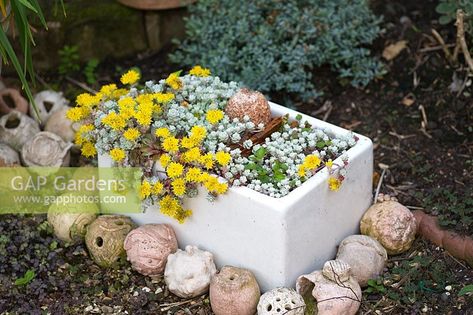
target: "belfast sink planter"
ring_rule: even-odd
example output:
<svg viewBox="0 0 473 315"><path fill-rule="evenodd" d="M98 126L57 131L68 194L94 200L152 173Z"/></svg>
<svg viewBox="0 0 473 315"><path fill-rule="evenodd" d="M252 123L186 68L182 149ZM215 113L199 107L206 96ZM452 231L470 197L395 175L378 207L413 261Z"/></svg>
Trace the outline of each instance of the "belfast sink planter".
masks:
<svg viewBox="0 0 473 315"><path fill-rule="evenodd" d="M129 215L136 224L161 223L170 224L175 230L180 247L183 248L187 245L197 245L199 248L213 252L218 268L228 265L249 269L254 273L263 292L279 286L293 287L298 276L322 268L324 262L335 257L337 244L349 235L357 233L361 217L372 201L372 188L373 152L371 139L357 134L359 139L356 145L347 151L348 162L345 179L338 191L331 191L327 184L328 170L324 168L300 186L282 198L273 198L245 187L230 187L228 191L213 202L208 201L203 190L196 198L186 199L186 206L193 209L193 214L183 225L160 213L158 206L150 206L142 213L130 213ZM273 117L288 114L292 120L299 114L314 127L324 129L335 135L343 135L349 131L270 102ZM112 161L108 155L99 155L99 167L112 167ZM343 163L340 158L333 162Z"/></svg>

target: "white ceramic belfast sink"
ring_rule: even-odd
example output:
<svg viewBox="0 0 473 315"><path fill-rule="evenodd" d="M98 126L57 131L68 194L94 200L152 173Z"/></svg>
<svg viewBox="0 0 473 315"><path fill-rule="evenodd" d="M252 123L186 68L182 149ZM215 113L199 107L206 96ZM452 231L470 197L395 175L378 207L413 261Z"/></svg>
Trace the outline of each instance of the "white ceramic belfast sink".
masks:
<svg viewBox="0 0 473 315"><path fill-rule="evenodd" d="M200 191L198 197L186 200L185 207L193 210L192 216L183 224L161 214L157 206L148 207L144 213L130 213L129 215L137 224L156 223L168 223L174 228L181 249L190 244L212 252L218 267L229 265L246 268L254 273L263 292L279 286L294 287L297 276L322 268L324 262L334 257L338 243L347 236L358 232L360 219L372 200L373 149L371 139L357 134L359 139L356 145L347 151L348 161L346 177L339 191L331 191L327 183L329 173L325 168L286 196L281 198L273 198L245 187L231 187L226 194L219 196L214 203L208 202L205 191ZM324 129L336 135L342 135L349 131L303 114L300 115L315 127ZM270 102L273 116L289 114L290 118L294 118L301 113ZM99 157L99 167L109 167L113 164L109 156L103 155ZM334 163L343 163L339 158Z"/></svg>

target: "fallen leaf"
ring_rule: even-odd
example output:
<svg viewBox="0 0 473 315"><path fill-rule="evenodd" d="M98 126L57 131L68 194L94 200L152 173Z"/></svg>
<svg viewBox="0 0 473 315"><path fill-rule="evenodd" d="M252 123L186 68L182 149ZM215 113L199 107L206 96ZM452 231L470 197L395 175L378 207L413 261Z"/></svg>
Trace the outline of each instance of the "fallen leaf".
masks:
<svg viewBox="0 0 473 315"><path fill-rule="evenodd" d="M388 45L384 50L382 54L383 58L389 61L397 57L403 49L404 50L407 46L407 42L406 40L402 40L392 44Z"/></svg>
<svg viewBox="0 0 473 315"><path fill-rule="evenodd" d="M411 93L410 93L405 96L404 97L401 102L404 105L408 107L415 103L415 95L414 95Z"/></svg>

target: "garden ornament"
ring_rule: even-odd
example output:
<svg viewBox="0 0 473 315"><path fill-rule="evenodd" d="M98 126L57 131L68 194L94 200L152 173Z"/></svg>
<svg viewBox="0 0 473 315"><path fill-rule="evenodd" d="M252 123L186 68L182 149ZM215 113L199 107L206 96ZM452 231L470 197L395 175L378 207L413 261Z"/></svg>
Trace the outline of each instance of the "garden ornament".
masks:
<svg viewBox="0 0 473 315"><path fill-rule="evenodd" d="M18 90L10 88L6 88L2 89L0 87L0 114L6 114L14 110L18 111L25 114L28 112L28 103L26 99L22 96Z"/></svg>
<svg viewBox="0 0 473 315"><path fill-rule="evenodd" d="M20 163L20 158L18 153L8 145L4 143L0 143L0 167L3 167L18 166L22 163Z"/></svg>
<svg viewBox="0 0 473 315"><path fill-rule="evenodd" d="M301 295L291 288L276 288L272 290L267 292L261 296L257 308L257 315L276 315L280 314L291 315L304 315L306 307L305 303Z"/></svg>
<svg viewBox="0 0 473 315"><path fill-rule="evenodd" d="M85 203L81 204L68 204L69 209L66 214L63 209L58 209L59 206L55 204L49 208L47 217L49 222L53 228L55 236L59 239L66 242L77 242L83 240L87 230L87 226L95 220L99 211L98 206L92 203ZM74 207L76 209L71 209L70 207Z"/></svg>
<svg viewBox="0 0 473 315"><path fill-rule="evenodd" d="M68 166L70 161L70 154L69 149L71 148L72 144L64 142L62 138L53 133L44 131L45 132L39 132L24 144L21 151L22 160L26 166L35 167L53 167Z"/></svg>
<svg viewBox="0 0 473 315"><path fill-rule="evenodd" d="M190 298L198 296L207 292L208 291L211 279L216 274L216 267L213 259L213 255L209 252L201 250L195 246L187 245L185 251L178 249L176 253L169 255L164 274L166 283L168 287L169 291L182 298Z"/></svg>
<svg viewBox="0 0 473 315"><path fill-rule="evenodd" d="M65 142L73 142L75 137L76 130L75 129L75 124L65 116L69 108L68 107L64 107L51 114L45 125L44 130L54 133L62 138Z"/></svg>
<svg viewBox="0 0 473 315"><path fill-rule="evenodd" d="M85 242L91 256L97 265L104 267L109 267L120 259L120 258L125 256L125 251L123 245L127 235L135 226L131 219L129 217L121 215L104 215L100 216L88 226L85 238Z"/></svg>
<svg viewBox="0 0 473 315"><path fill-rule="evenodd" d="M344 261L350 265L352 275L358 282L361 287L363 287L367 285L369 279L377 278L383 271L388 258L387 253L383 246L377 241L369 236L361 235L351 235L344 239L340 244L338 249L337 258Z"/></svg>
<svg viewBox="0 0 473 315"><path fill-rule="evenodd" d="M408 250L411 246L415 238L416 230L416 224L414 216L410 210L398 202L390 200L376 203L369 208L362 217L360 224L360 229L362 234L370 236L377 240L386 250L389 255L394 255L402 253Z"/></svg>
<svg viewBox="0 0 473 315"><path fill-rule="evenodd" d="M65 107L69 104L68 100L64 98L62 93L51 90L45 90L38 93L34 96L34 101L37 107L39 115L40 123L45 124L49 117L55 112ZM32 102L29 106L30 114L33 118L37 119L35 110L34 110Z"/></svg>
<svg viewBox="0 0 473 315"><path fill-rule="evenodd" d="M174 231L170 225L166 224L145 224L131 231L127 236L124 242L124 247L127 254L127 259L131 262L133 269L144 275L153 276L162 274L164 271L168 256L173 253L178 249L178 243Z"/></svg>
<svg viewBox="0 0 473 315"><path fill-rule="evenodd" d="M261 92L249 90L250 89L242 88L228 100L228 103L225 109L225 113L231 118L237 118L242 122L245 115L249 116L250 120L256 125L262 123L266 125L270 121L271 117L271 113L269 104L265 97Z"/></svg>
<svg viewBox="0 0 473 315"><path fill-rule="evenodd" d="M0 141L1 141L9 145L14 149L18 151L21 150L22 146L35 135L40 132L39 126L36 121L24 114L20 112L16 111L12 111L7 114L1 117L0 118Z"/></svg>
<svg viewBox="0 0 473 315"><path fill-rule="evenodd" d="M350 267L347 263L341 260L330 260L325 263L322 271L315 271L309 274L300 276L297 280L296 287L298 293L310 299L310 293L315 300L317 305L318 315L355 315L360 307L362 294L361 289L355 278L352 277Z"/></svg>
<svg viewBox="0 0 473 315"><path fill-rule="evenodd" d="M236 314L243 315L254 315L256 311L257 306L260 296L260 291L259 286L253 274L248 270L231 266L224 266L212 279L210 285L210 302L213 312L217 315L232 315Z"/></svg>

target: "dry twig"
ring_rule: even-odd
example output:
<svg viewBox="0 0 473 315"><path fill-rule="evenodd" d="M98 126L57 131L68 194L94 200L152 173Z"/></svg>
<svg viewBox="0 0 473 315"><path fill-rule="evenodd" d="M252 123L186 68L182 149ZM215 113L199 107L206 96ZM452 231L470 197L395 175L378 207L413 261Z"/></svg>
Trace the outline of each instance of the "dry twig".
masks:
<svg viewBox="0 0 473 315"><path fill-rule="evenodd" d="M460 46L464 56L466 62L471 71L473 72L473 61L469 51L467 45L465 37L464 24L464 12L460 9L458 9L456 15L457 19L455 24L457 28L457 41Z"/></svg>

